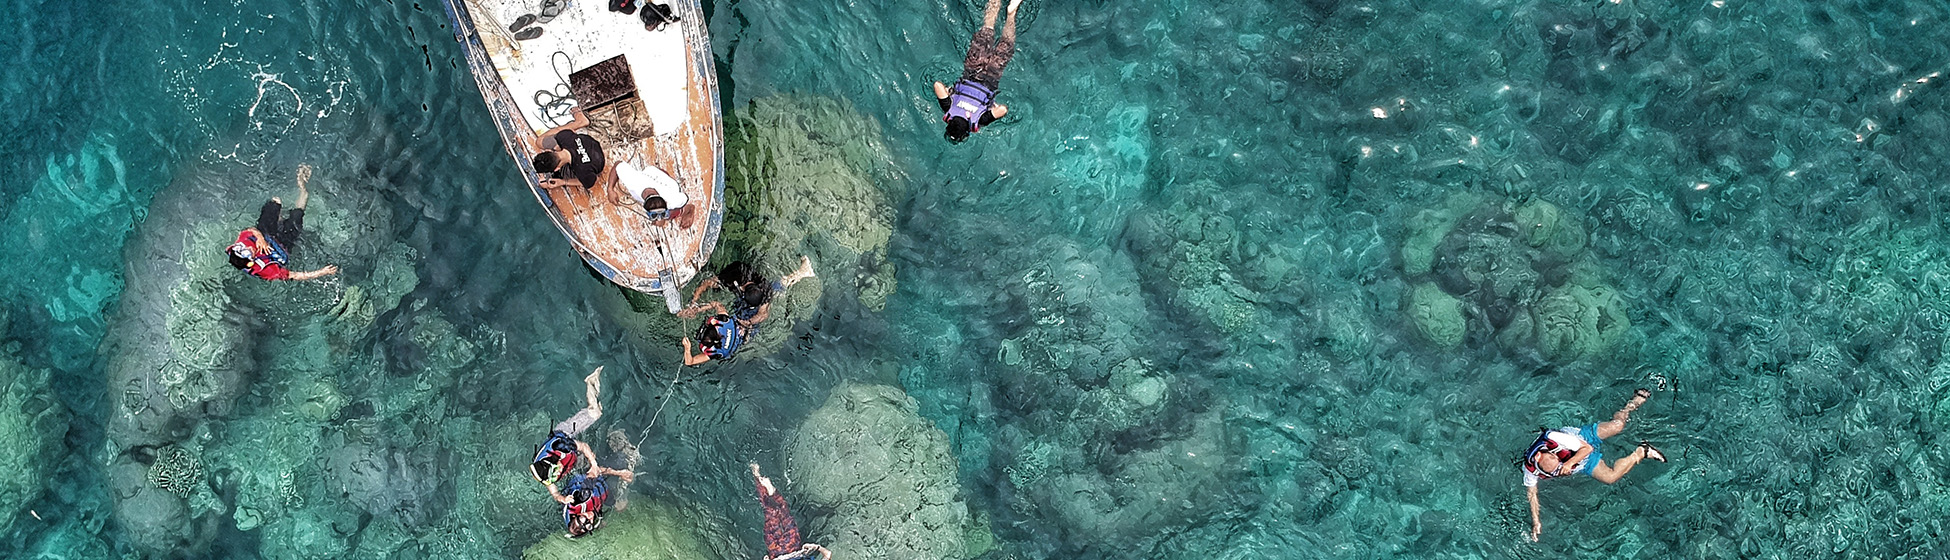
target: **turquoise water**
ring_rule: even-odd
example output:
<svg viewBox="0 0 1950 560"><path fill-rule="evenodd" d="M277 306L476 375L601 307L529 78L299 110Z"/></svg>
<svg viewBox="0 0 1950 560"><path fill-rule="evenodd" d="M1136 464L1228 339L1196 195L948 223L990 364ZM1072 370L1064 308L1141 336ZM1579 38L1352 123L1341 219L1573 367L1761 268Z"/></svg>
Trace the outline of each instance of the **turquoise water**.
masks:
<svg viewBox="0 0 1950 560"><path fill-rule="evenodd" d="M0 430L19 441L2 464L34 474L0 487L8 557L513 557L558 531L555 509L520 469L540 431L581 405L580 376L606 365L604 431L642 442L633 501L680 504L682 525L720 557L757 557L761 545L745 462L778 473L813 541L847 542L861 558L1834 557L1937 557L1950 508L1950 370L1947 164L1945 6L1930 2L1099 2L1029 2L1001 98L1012 115L959 146L942 141L928 81L952 81L982 7L969 0L707 3L726 111L774 149L787 166L748 211L772 233L728 242L718 257L788 263L796 250L818 258L821 280L796 293L769 347L727 366L677 373L672 332L581 268L519 185L436 4L388 3L11 3L0 95L12 109L0 184L0 287L8 322ZM1640 385L1656 394L1604 453L1619 458L1640 438L1660 444L1673 462L1642 464L1613 487L1586 480L1544 483L1544 542L1530 545L1521 478L1511 462L1537 428L1602 420ZM273 287L211 274L197 243L242 227L265 196L288 196L299 164L315 168L309 265L338 262L341 279ZM823 444L885 442L898 461L849 463L815 452ZM848 402L862 383L900 388L920 416ZM826 218L791 194L832 187L855 213ZM178 498L151 479L180 452L196 465ZM925 450L919 424L939 428L945 459ZM881 413L859 441L834 426ZM910 500L886 471L933 490Z"/></svg>

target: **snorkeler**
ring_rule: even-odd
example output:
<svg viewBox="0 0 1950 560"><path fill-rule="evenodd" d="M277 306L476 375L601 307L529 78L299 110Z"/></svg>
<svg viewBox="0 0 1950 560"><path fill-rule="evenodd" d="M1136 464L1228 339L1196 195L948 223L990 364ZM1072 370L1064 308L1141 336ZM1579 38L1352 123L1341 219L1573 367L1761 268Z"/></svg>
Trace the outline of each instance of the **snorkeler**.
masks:
<svg viewBox="0 0 1950 560"><path fill-rule="evenodd" d="M703 309L713 311L712 315L702 322L693 336L682 338L683 362L685 366L696 366L714 360L727 360L731 358L751 333L750 326L735 318L718 302L710 302L703 305ZM697 339L698 353L693 353L693 338Z"/></svg>
<svg viewBox="0 0 1950 560"><path fill-rule="evenodd" d="M311 170L308 165L301 165L297 171L299 197L292 211L282 219L281 198L274 197L261 208L257 225L240 231L235 242L226 249L230 265L264 280L309 280L335 274L340 270L331 264L313 271L294 272L286 268L289 258L289 250L295 247L299 240L308 194L306 186Z"/></svg>
<svg viewBox="0 0 1950 560"><path fill-rule="evenodd" d="M593 454L588 452L586 444L574 439L601 417L602 411L599 400L600 386L600 376L604 367L598 367L584 379L587 406L570 417L554 426L548 437L540 447L531 463L531 476L554 491L555 484L569 474L579 460L588 459L594 469Z"/></svg>
<svg viewBox="0 0 1950 560"><path fill-rule="evenodd" d="M734 312L729 313L748 326L756 325L769 318L769 303L776 293L784 291L799 282L816 275L808 257L802 256L799 268L776 282L766 282L755 268L742 261L735 261L724 266L715 277L706 279L694 291L692 301L699 301L709 288L722 287L732 292L737 299ZM699 303L690 306L678 313L681 318L691 318L701 311L709 308L711 304ZM721 304L718 309L723 313Z"/></svg>
<svg viewBox="0 0 1950 560"><path fill-rule="evenodd" d="M600 527L602 515L608 502L610 485L609 476L614 476L626 484L633 483L634 472L627 470L605 468L595 463L593 453L586 443L577 441L577 447L591 459L587 474L571 476L563 491L558 491L553 483L547 485L552 498L563 505L563 519L568 538L578 538L586 535Z"/></svg>
<svg viewBox="0 0 1950 560"><path fill-rule="evenodd" d="M765 520L764 533L767 550L765 560L807 560L816 556L820 560L830 560L831 552L821 545L803 542L795 521L783 496L779 494L769 478L762 476L759 465L752 463L750 468L757 485Z"/></svg>
<svg viewBox="0 0 1950 560"><path fill-rule="evenodd" d="M1641 441L1633 452L1608 466L1603 463L1601 448L1603 440L1621 433L1631 413L1647 401L1651 392L1642 388L1636 390L1632 399L1607 422L1590 424L1579 428L1566 427L1555 430L1544 430L1520 460L1528 495L1532 524L1529 538L1536 542L1541 536L1540 504L1537 487L1538 481L1577 474L1587 474L1606 484L1615 483L1642 460L1648 458L1666 462L1663 453L1649 443Z"/></svg>
<svg viewBox="0 0 1950 560"><path fill-rule="evenodd" d="M983 27L974 34L966 54L961 78L951 88L937 81L933 83L934 91L943 112L943 120L946 125L945 137L952 142L962 142L970 134L1007 115L1007 107L993 101L999 90L1000 76L1015 52L1016 12L1021 0L1012 0L1008 6L1008 16L1000 40L996 40L994 29L1001 0L989 0L985 10Z"/></svg>
<svg viewBox="0 0 1950 560"><path fill-rule="evenodd" d="M546 131L531 140L531 144L538 152L531 161L534 171L543 176L542 187L551 189L571 185L581 186L586 190L596 187L606 167L606 161L600 143L593 137L575 131L591 124L579 106L571 110L573 119L569 122Z"/></svg>

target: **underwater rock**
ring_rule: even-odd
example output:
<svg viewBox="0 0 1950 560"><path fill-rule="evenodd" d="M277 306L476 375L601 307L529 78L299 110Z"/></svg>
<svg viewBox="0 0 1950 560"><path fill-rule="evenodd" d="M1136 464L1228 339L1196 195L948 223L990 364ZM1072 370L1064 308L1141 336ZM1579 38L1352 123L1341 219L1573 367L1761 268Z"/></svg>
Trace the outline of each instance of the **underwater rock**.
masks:
<svg viewBox="0 0 1950 560"><path fill-rule="evenodd" d="M702 516L702 510L696 506L666 503L645 498L640 498L604 516L602 528L584 537L571 540L557 531L522 551L523 560L735 560L743 557L729 553L722 523Z"/></svg>
<svg viewBox="0 0 1950 560"><path fill-rule="evenodd" d="M1462 343L1468 327L1463 314L1461 301L1445 292L1433 282L1422 282L1415 285L1409 290L1404 306L1404 310L1423 339L1440 348L1454 348Z"/></svg>
<svg viewBox="0 0 1950 560"><path fill-rule="evenodd" d="M0 355L0 434L4 434L6 445L0 445L0 472L14 473L0 481L0 527L11 527L13 520L42 496L48 478L63 464L67 452L63 440L67 432L70 415L60 401L51 395L49 371L25 367L9 352ZM0 314L0 329L6 326L5 314Z"/></svg>
<svg viewBox="0 0 1950 560"><path fill-rule="evenodd" d="M1258 326L1263 319L1256 303L1262 296L1242 284L1236 277L1250 271L1242 270L1236 274L1231 265L1236 259L1228 257L1240 242L1241 231L1232 218L1215 212L1226 208L1216 200L1223 189L1209 180L1184 187L1169 207L1147 208L1132 216L1123 235L1140 268L1140 277L1162 285L1166 300L1226 334L1240 334Z"/></svg>
<svg viewBox="0 0 1950 560"><path fill-rule="evenodd" d="M327 460L327 480L333 490L351 504L375 516L396 518L403 526L417 527L438 519L453 506L452 482L440 476L450 459L447 453L435 448L377 448L363 444L353 443L333 450Z"/></svg>
<svg viewBox="0 0 1950 560"><path fill-rule="evenodd" d="M359 516L349 510L328 505L299 509L289 515L265 524L260 528L262 535L258 552L267 560L324 560L345 558L353 547L353 538L361 533L362 526Z"/></svg>
<svg viewBox="0 0 1950 560"><path fill-rule="evenodd" d="M1418 334L1439 348L1454 348L1469 340L1493 340L1506 350L1528 349L1547 361L1564 362L1595 358L1607 354L1621 342L1631 327L1623 301L1586 251L1589 239L1579 219L1547 201L1533 200L1520 204L1503 198L1455 194L1440 207L1420 212L1408 221L1402 249L1403 270L1410 287L1403 300L1403 311Z"/></svg>
<svg viewBox="0 0 1950 560"><path fill-rule="evenodd" d="M966 558L965 528L970 518L957 485L957 463L949 451L946 434L918 415L916 401L892 386L849 384L836 387L828 401L805 420L787 443L786 460L793 494L803 496L806 504L831 513L808 525L808 540L826 545L837 557L867 560L925 560Z"/></svg>

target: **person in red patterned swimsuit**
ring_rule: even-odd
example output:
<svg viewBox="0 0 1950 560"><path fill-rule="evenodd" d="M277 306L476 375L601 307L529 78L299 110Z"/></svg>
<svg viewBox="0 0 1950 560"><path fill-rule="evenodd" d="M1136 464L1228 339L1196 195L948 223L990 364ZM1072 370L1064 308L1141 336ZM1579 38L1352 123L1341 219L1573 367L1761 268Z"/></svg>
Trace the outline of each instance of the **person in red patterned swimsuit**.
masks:
<svg viewBox="0 0 1950 560"><path fill-rule="evenodd" d="M313 271L293 272L286 267L289 257L288 250L298 242L308 195L306 183L310 175L310 166L300 166L297 173L299 197L295 206L288 216L282 219L281 199L274 197L261 208L257 226L242 230L226 251L230 265L264 280L308 280L336 274L339 268L329 265Z"/></svg>
<svg viewBox="0 0 1950 560"><path fill-rule="evenodd" d="M766 560L809 560L816 557L820 560L830 560L831 552L821 545L804 543L793 517L783 496L779 494L769 479L761 474L759 465L753 463L749 465L756 481L758 493L764 510L765 522Z"/></svg>

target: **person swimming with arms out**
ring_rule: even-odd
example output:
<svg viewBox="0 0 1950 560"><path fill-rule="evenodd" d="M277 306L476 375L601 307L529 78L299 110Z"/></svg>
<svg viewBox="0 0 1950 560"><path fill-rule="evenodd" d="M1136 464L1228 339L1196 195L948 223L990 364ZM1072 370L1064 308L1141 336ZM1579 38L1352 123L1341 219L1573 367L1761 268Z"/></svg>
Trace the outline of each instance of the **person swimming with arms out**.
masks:
<svg viewBox="0 0 1950 560"><path fill-rule="evenodd" d="M310 280L338 273L339 269L332 264L313 271L294 272L288 269L289 252L298 243L308 196L307 183L312 169L307 165L301 165L297 171L299 197L292 211L282 219L281 199L273 196L261 209L257 225L240 231L235 242L225 249L231 265L256 277L267 280Z"/></svg>
<svg viewBox="0 0 1950 560"><path fill-rule="evenodd" d="M575 438L592 426L602 415L602 408L599 401L600 379L603 367L598 367L584 379L587 405L569 418L555 425L536 453L530 467L531 476L554 491L555 485L571 473L578 462L587 461L593 465L593 454L588 452L585 444Z"/></svg>
<svg viewBox="0 0 1950 560"><path fill-rule="evenodd" d="M1529 539L1534 542L1541 538L1541 508L1537 486L1538 482L1578 474L1586 474L1606 484L1614 484L1645 458L1666 462L1664 454L1648 442L1641 441L1632 453L1607 465L1603 463L1601 446L1604 440L1622 432L1631 414L1648 400L1651 392L1642 388L1636 390L1632 399L1607 422L1589 424L1580 428L1566 427L1553 430L1544 430L1520 460L1529 503L1532 524Z"/></svg>
<svg viewBox="0 0 1950 560"><path fill-rule="evenodd" d="M799 282L816 275L808 258L802 255L800 267L777 282L767 282L756 269L743 261L735 261L722 268L716 276L705 280L694 291L692 301L700 301L706 291L712 288L723 288L733 293L736 299L732 315L744 321L747 326L758 324L769 318L769 303L776 294L784 291ZM679 312L679 317L687 319L710 307L708 303L697 303Z"/></svg>
<svg viewBox="0 0 1950 560"><path fill-rule="evenodd" d="M951 87L937 81L933 83L934 92L943 112L943 121L946 125L945 137L951 142L962 143L970 134L1007 115L1007 106L993 102L999 90L999 78L1015 52L1016 14L1021 0L1010 0L1007 18L1000 40L996 39L994 30L1001 0L989 0L985 10L983 27L974 34L967 51L961 78Z"/></svg>
<svg viewBox="0 0 1950 560"><path fill-rule="evenodd" d="M770 479L762 475L758 464L752 462L749 466L755 480L765 519L764 531L767 553L763 560L810 560L816 557L820 560L830 560L831 552L821 545L803 542L800 532L784 498L780 495Z"/></svg>

